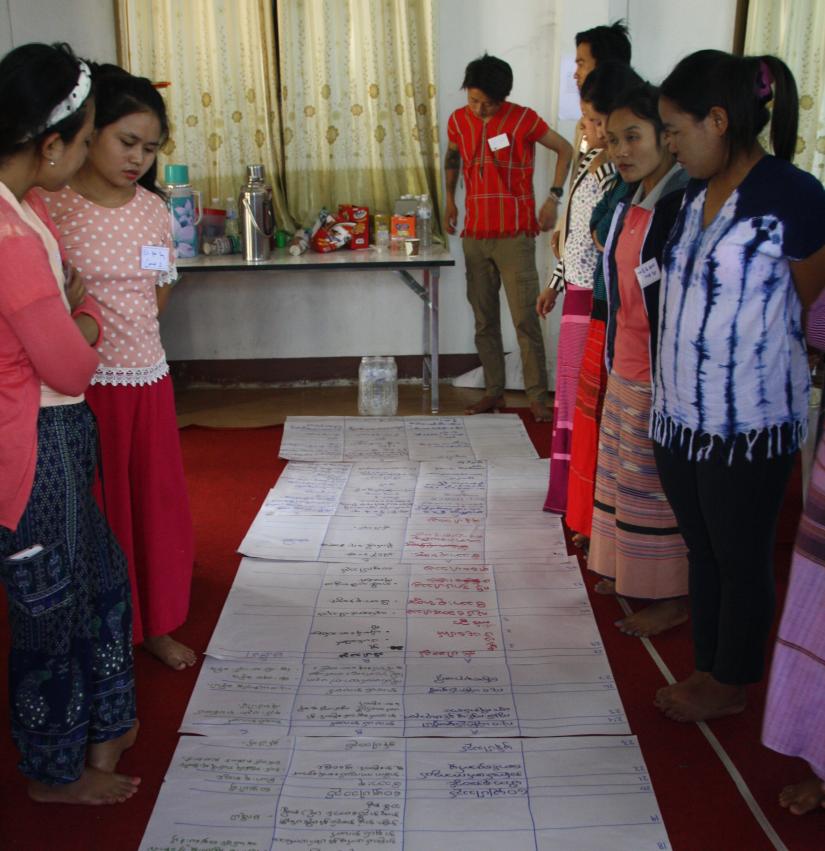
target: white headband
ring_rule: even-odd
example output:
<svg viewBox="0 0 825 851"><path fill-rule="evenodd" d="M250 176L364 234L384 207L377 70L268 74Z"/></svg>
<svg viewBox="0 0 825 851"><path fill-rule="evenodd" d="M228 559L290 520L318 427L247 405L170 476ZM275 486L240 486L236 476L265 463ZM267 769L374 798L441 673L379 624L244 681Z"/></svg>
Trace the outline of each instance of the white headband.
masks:
<svg viewBox="0 0 825 851"><path fill-rule="evenodd" d="M42 128L37 135L75 113L85 101L91 90L92 79L89 67L83 60L79 60L79 76L76 85L66 98L53 109Z"/></svg>

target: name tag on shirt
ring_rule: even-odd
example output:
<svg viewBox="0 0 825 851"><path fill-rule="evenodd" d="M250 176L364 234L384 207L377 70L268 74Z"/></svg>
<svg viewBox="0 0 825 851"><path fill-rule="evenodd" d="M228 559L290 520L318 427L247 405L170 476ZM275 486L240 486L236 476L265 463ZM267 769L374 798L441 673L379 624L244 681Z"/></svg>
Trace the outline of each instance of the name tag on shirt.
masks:
<svg viewBox="0 0 825 851"><path fill-rule="evenodd" d="M12 555L8 556L8 561L22 561L30 558L38 554L44 550L43 546L39 544L35 544Z"/></svg>
<svg viewBox="0 0 825 851"><path fill-rule="evenodd" d="M656 258L652 258L634 269L636 276L638 282L643 289L661 280L661 271Z"/></svg>
<svg viewBox="0 0 825 851"><path fill-rule="evenodd" d="M506 133L502 133L493 137L488 140L488 144L492 152L494 152L507 147L511 144Z"/></svg>
<svg viewBox="0 0 825 851"><path fill-rule="evenodd" d="M165 272L169 272L169 248L160 246L141 246L141 270L148 270Z"/></svg>

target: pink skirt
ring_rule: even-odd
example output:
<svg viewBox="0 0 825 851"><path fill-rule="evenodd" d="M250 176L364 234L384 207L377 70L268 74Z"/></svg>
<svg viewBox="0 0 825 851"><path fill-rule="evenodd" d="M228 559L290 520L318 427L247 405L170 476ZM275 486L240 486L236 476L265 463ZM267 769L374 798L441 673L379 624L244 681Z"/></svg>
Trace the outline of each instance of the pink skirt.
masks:
<svg viewBox="0 0 825 851"><path fill-rule="evenodd" d="M789 586L773 658L763 730L763 743L779 753L804 758L821 781L825 779L825 436L819 443L804 510L797 535Z"/></svg>
<svg viewBox="0 0 825 851"><path fill-rule="evenodd" d="M550 459L550 475L547 496L544 505L544 511L562 514L566 511L573 422L580 371L589 328L593 289L566 284L566 289L557 350L556 377Z"/></svg>
<svg viewBox="0 0 825 851"><path fill-rule="evenodd" d="M183 624L187 617L194 556L194 537L179 440L172 383L168 375L154 384L135 386L93 385L86 390L86 400L97 418L101 449L101 477L96 484L96 496L119 543L127 556L133 601L133 642L139 645L145 638L167 634Z"/></svg>

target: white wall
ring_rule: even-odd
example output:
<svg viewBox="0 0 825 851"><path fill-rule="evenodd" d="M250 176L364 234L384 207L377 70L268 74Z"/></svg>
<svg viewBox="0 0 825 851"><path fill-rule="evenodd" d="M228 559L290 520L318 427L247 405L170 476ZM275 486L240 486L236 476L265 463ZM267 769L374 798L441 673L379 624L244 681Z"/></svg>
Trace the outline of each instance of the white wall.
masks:
<svg viewBox="0 0 825 851"><path fill-rule="evenodd" d="M116 62L116 46L114 0L0 0L0 55L5 54L12 47L31 42L68 42L78 55L102 62Z"/></svg>
<svg viewBox="0 0 825 851"><path fill-rule="evenodd" d="M732 50L735 18L736 0L633 0L625 0L628 10L626 16L632 32L634 65L641 74L654 83L659 84L680 59L696 50L714 48L728 51Z"/></svg>
<svg viewBox="0 0 825 851"><path fill-rule="evenodd" d="M369 354L415 354L422 350L424 312L418 299L391 273L371 273L365 276L356 272L339 274L249 273L229 275L190 275L177 289L161 326L170 359L335 357ZM730 50L736 0L506 0L439 0L438 102L443 154L448 113L465 102L460 87L466 62L487 50L513 65L515 81L511 99L531 106L556 127L558 72L562 54L572 54L575 32L625 16L631 28L634 62L641 72L655 81L663 77L679 57L704 46ZM81 55L112 62L116 53L113 0L0 0L0 52L27 41L67 40ZM465 282L459 239L453 236L449 243L458 265L441 273L441 348L444 353L474 352L472 315L464 297ZM535 186L539 197L549 188L551 156L541 147L537 153ZM538 272L543 278L548 264L546 238L539 238ZM507 347L514 346L514 335L505 308L502 321ZM553 354L557 316L552 317L548 355ZM565 122L558 129L570 136L573 122Z"/></svg>

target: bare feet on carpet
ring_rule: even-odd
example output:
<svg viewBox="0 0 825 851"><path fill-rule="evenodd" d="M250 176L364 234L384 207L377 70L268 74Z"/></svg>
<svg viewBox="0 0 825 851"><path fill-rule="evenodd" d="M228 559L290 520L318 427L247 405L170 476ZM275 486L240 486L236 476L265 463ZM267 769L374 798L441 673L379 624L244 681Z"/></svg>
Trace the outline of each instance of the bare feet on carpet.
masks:
<svg viewBox="0 0 825 851"><path fill-rule="evenodd" d="M538 422L552 422L552 412L549 410L544 402L539 400L535 400L530 403L530 409L535 421Z"/></svg>
<svg viewBox="0 0 825 851"><path fill-rule="evenodd" d="M708 673L697 671L682 682L660 689L657 693L654 703L665 716L673 720L685 723L705 721L741 713L746 707L746 690L744 686L721 683Z"/></svg>
<svg viewBox="0 0 825 851"><path fill-rule="evenodd" d="M643 609L615 622L615 626L624 634L636 637L652 637L684 623L688 618L688 601L686 597L656 601Z"/></svg>
<svg viewBox="0 0 825 851"><path fill-rule="evenodd" d="M577 548L582 549L587 549L589 542L589 538L582 534L575 531L571 536L571 541L573 545Z"/></svg>
<svg viewBox="0 0 825 851"><path fill-rule="evenodd" d="M137 792L141 778L107 772L93 767L87 766L78 780L67 784L51 785L31 780L28 786L28 794L35 801L46 803L64 803L96 806L125 802Z"/></svg>
<svg viewBox="0 0 825 851"><path fill-rule="evenodd" d="M192 649L177 641L168 634L145 638L142 646L147 651L174 670L183 670L196 664L197 658L195 653Z"/></svg>
<svg viewBox="0 0 825 851"><path fill-rule="evenodd" d="M597 593L603 595L616 595L615 586L615 581L607 578L601 578L595 585L593 590Z"/></svg>
<svg viewBox="0 0 825 851"><path fill-rule="evenodd" d="M811 777L799 783L786 786L782 790L779 796L779 802L781 806L787 808L793 815L803 815L821 806L825 808L825 785L816 775L811 775Z"/></svg>
<svg viewBox="0 0 825 851"><path fill-rule="evenodd" d="M467 407L464 411L465 415L472 415L495 412L504 408L505 404L504 398L500 396L495 397L486 395L477 402Z"/></svg>
<svg viewBox="0 0 825 851"><path fill-rule="evenodd" d="M119 737L105 742L89 744L87 754L87 765L96 769L110 773L114 772L123 753L133 745L137 737L140 722L136 720L132 728Z"/></svg>

